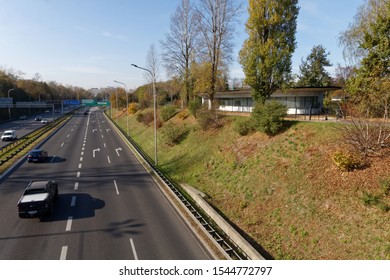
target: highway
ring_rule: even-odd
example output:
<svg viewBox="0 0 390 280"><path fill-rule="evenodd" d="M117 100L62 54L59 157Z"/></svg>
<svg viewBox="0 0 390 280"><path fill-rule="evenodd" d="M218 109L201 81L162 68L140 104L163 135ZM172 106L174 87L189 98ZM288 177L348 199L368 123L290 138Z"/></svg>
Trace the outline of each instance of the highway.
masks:
<svg viewBox="0 0 390 280"><path fill-rule="evenodd" d="M97 110L87 115L76 113L68 123L43 144L42 148L48 151L49 157L46 163L24 163L10 174L0 185L0 204L2 209L0 217L0 260L57 260L61 259L78 260L125 260L129 259L152 260L162 259L171 260L177 259L182 260L211 259L212 256L164 196L162 192L128 148L101 111ZM17 214L16 204L28 182L34 179L51 179L57 181L59 186L59 197L53 215L42 219L20 219Z"/></svg>

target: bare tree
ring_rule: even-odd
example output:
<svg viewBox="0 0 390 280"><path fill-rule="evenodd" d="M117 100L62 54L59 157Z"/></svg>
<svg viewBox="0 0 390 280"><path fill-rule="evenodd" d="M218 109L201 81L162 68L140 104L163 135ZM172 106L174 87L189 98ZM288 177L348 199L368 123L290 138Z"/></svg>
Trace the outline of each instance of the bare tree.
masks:
<svg viewBox="0 0 390 280"><path fill-rule="evenodd" d="M367 51L362 47L364 41L365 31L371 32L372 23L375 23L377 20L379 15L387 12L385 6L388 0L365 0L363 4L359 8L355 16L353 22L349 26L347 30L340 33L339 36L339 42L342 47L343 45L343 52L344 58L352 64L358 64L364 55L365 57Z"/></svg>
<svg viewBox="0 0 390 280"><path fill-rule="evenodd" d="M201 48L203 57L210 66L210 87L207 93L212 105L215 95L218 72L223 65L227 65L227 62L231 61L233 45L232 40L235 28L234 27L241 9L241 5L234 0L200 0L198 5L199 27L201 38Z"/></svg>
<svg viewBox="0 0 390 280"><path fill-rule="evenodd" d="M159 75L159 70L160 66L158 57L158 53L154 44L152 44L149 49L146 59L146 64L147 68L151 71L152 75L152 77L151 78L149 74L146 74L147 79L152 83L152 82L157 80Z"/></svg>
<svg viewBox="0 0 390 280"><path fill-rule="evenodd" d="M190 71L191 67L191 61L195 58L196 42L198 33L195 9L191 1L189 0L182 0L180 5L177 8L175 13L170 20L170 31L165 35L165 39L160 42L163 49L163 62L167 72L171 75L178 75L184 83L184 101L187 105L193 92L193 86L191 80L191 75Z"/></svg>
<svg viewBox="0 0 390 280"><path fill-rule="evenodd" d="M33 76L32 80L38 82L42 79L42 77L37 71Z"/></svg>

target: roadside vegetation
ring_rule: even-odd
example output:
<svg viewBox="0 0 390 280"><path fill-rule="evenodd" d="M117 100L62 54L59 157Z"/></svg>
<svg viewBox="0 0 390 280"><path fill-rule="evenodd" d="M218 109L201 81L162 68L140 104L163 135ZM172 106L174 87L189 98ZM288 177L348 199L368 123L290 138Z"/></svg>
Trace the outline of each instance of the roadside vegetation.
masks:
<svg viewBox="0 0 390 280"><path fill-rule="evenodd" d="M340 123L330 122L310 122L284 121L285 129L277 135L271 136L263 132L254 132L242 137L235 129L236 123L249 119L248 117L228 116L219 116L221 126L204 131L192 115L182 119L179 113L164 123L158 130L158 155L160 168L179 183L187 183L207 194L208 201L249 237L256 246L262 246L274 259L390 259L390 180L389 169L390 159L386 157L369 157L369 166L352 171L342 171L333 161L333 156L345 144L339 132ZM129 117L130 135L149 155L153 156L154 149L153 127L136 120L141 111ZM185 126L186 132L175 144L164 141L164 127L170 129L177 127L178 132ZM123 129L126 125L126 116L122 114L118 122Z"/></svg>

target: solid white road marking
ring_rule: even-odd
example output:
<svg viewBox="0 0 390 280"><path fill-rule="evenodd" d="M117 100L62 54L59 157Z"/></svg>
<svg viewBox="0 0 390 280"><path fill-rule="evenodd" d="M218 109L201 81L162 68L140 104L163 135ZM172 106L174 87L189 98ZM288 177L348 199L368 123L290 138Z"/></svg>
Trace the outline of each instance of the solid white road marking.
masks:
<svg viewBox="0 0 390 280"><path fill-rule="evenodd" d="M50 161L50 163L52 163L56 156L55 154Z"/></svg>
<svg viewBox="0 0 390 280"><path fill-rule="evenodd" d="M74 190L77 190L79 185L79 182L75 182Z"/></svg>
<svg viewBox="0 0 390 280"><path fill-rule="evenodd" d="M71 205L69 206L74 207L75 206L76 200L76 196L73 196L71 200Z"/></svg>
<svg viewBox="0 0 390 280"><path fill-rule="evenodd" d="M66 260L67 253L68 247L69 246L62 246L60 257L60 260Z"/></svg>
<svg viewBox="0 0 390 280"><path fill-rule="evenodd" d="M71 230L72 222L73 217L71 216L69 216L67 222L66 227L66 231L70 231Z"/></svg>
<svg viewBox="0 0 390 280"><path fill-rule="evenodd" d="M133 239L131 237L130 239L130 243L134 257L135 260L138 260L138 258L134 243Z"/></svg>
<svg viewBox="0 0 390 280"><path fill-rule="evenodd" d="M116 192L119 196L119 192L116 180L114 180L114 184L116 191Z"/></svg>

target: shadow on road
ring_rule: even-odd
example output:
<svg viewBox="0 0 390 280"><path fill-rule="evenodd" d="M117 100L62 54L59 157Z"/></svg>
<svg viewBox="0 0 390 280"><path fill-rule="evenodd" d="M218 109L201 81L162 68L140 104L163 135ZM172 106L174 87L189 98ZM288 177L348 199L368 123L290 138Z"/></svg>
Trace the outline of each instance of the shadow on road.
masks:
<svg viewBox="0 0 390 280"><path fill-rule="evenodd" d="M84 193L79 193L75 194L59 194L58 199L55 205L54 212L51 216L47 216L40 219L43 222L49 222L61 220L67 220L71 216L73 220L94 217L96 211L105 207L105 203L102 199L95 198L88 194ZM74 204L74 206L71 205Z"/></svg>

